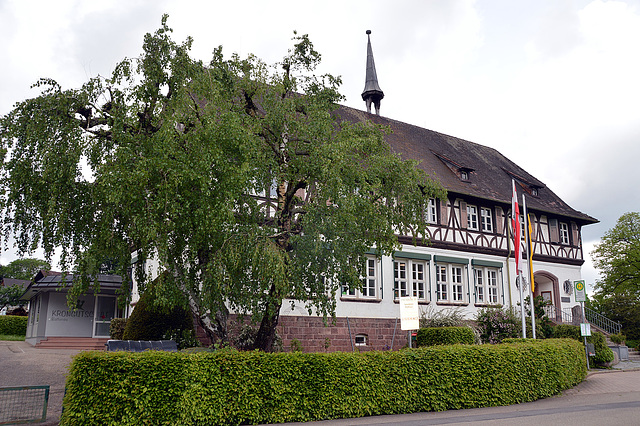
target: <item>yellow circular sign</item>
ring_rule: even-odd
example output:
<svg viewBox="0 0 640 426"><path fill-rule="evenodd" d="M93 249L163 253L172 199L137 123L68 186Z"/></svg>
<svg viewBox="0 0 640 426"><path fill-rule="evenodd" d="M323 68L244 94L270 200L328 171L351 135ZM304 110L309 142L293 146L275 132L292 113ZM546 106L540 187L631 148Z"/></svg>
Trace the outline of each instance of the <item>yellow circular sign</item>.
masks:
<svg viewBox="0 0 640 426"><path fill-rule="evenodd" d="M579 291L583 291L584 289L584 283L581 281L577 281L575 285L576 290Z"/></svg>

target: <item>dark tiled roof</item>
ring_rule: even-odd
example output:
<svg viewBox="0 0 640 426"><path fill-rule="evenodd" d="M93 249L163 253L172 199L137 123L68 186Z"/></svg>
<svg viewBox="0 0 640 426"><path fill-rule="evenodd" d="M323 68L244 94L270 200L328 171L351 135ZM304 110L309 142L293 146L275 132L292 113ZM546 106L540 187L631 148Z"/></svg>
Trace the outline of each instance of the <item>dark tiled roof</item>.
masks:
<svg viewBox="0 0 640 426"><path fill-rule="evenodd" d="M2 286L11 287L9 286L19 285L26 289L30 283L30 281L28 280L19 279L11 278L3 278L2 281Z"/></svg>
<svg viewBox="0 0 640 426"><path fill-rule="evenodd" d="M37 275L37 281L31 283L21 298L24 300L28 300L36 292L45 289L55 289L72 285L74 278L73 274L69 274L64 276L59 272L47 271L46 275L42 274ZM122 284L122 277L118 275L99 274L97 277L100 288L104 290L108 289L112 290L119 289Z"/></svg>
<svg viewBox="0 0 640 426"><path fill-rule="evenodd" d="M573 209L541 182L495 149L448 135L340 105L337 113L342 119L354 122L369 120L374 123L391 127L392 133L387 136L387 140L395 152L399 153L404 159L420 160L420 165L432 178L440 182L450 193L474 197L504 204L510 209L512 189L511 182L513 177L521 184L517 189L521 203L521 194L533 187L538 188L538 196L527 195L527 207L532 211L554 214L571 218L582 224L597 223L597 219ZM469 181L463 181L456 172L458 170L468 171Z"/></svg>
<svg viewBox="0 0 640 426"><path fill-rule="evenodd" d="M31 287L36 288L59 287L63 285L72 285L74 278L74 276L70 274L64 277L60 274L58 275L48 275L33 283ZM97 276L100 287L105 288L120 288L123 279L117 275L111 275L101 274Z"/></svg>

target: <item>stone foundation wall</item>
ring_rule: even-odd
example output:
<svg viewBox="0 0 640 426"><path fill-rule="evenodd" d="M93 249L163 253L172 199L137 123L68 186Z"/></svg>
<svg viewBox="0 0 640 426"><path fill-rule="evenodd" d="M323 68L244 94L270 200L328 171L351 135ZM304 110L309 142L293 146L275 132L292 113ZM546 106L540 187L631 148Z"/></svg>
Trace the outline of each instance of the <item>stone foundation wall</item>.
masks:
<svg viewBox="0 0 640 426"><path fill-rule="evenodd" d="M321 317L301 316L281 316L277 330L278 335L282 341L282 350L288 352L296 348L306 352L331 352L342 351L349 352L355 349L359 351L384 350L397 350L407 346L407 332L401 330L400 320L392 319L366 318L337 318L333 321L328 318L326 326ZM228 324L230 337L236 335L240 330L242 326L235 315L230 315ZM195 327L197 336L204 346L210 346L211 342L206 338L206 334L196 322ZM363 345L356 345L356 335L362 335L367 342Z"/></svg>
<svg viewBox="0 0 640 426"><path fill-rule="evenodd" d="M361 318L336 318L334 322L329 319L327 325L323 324L323 319L318 317L294 316L281 316L278 327L278 334L282 340L283 350L287 352L292 350L292 343L296 338L302 351L307 352L329 352L342 351L349 352L355 349L360 351L400 349L407 345L407 332L400 329L400 320L393 319ZM356 335L366 335L366 345L356 345L355 341Z"/></svg>

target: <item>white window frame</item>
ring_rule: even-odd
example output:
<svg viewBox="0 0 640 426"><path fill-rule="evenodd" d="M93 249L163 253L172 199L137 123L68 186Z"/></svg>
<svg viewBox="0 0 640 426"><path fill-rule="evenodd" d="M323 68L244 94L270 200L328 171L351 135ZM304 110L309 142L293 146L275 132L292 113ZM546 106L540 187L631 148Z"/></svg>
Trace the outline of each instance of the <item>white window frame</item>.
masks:
<svg viewBox="0 0 640 426"><path fill-rule="evenodd" d="M368 335L363 333L358 333L360 334L356 334L354 340L355 346L367 346L368 344L369 338L368 340Z"/></svg>
<svg viewBox="0 0 640 426"><path fill-rule="evenodd" d="M436 224L437 222L437 216L436 199L434 198L429 198L426 209L425 216L425 221L428 223L432 224Z"/></svg>
<svg viewBox="0 0 640 426"><path fill-rule="evenodd" d="M366 260L365 275L362 279L362 285L360 288L356 289L343 284L341 287L341 297L344 298L363 299L372 300L377 300L378 296L379 281L378 264L378 259L373 256L366 256Z"/></svg>
<svg viewBox="0 0 640 426"><path fill-rule="evenodd" d="M559 228L560 240L561 244L568 245L570 244L569 233L569 227L567 223L561 222L559 224Z"/></svg>
<svg viewBox="0 0 640 426"><path fill-rule="evenodd" d="M476 303L491 305L499 304L499 280L498 282L499 272L497 268L491 267L474 266L475 296Z"/></svg>
<svg viewBox="0 0 640 426"><path fill-rule="evenodd" d="M467 205L467 228L470 230L478 230L478 211L477 206L471 205Z"/></svg>
<svg viewBox="0 0 640 426"><path fill-rule="evenodd" d="M436 298L437 302L468 303L465 288L467 284L466 273L467 265L454 263L436 263Z"/></svg>
<svg viewBox="0 0 640 426"><path fill-rule="evenodd" d="M493 226L492 213L491 209L485 207L481 207L481 221L482 231L485 232L489 233L493 233Z"/></svg>
<svg viewBox="0 0 640 426"><path fill-rule="evenodd" d="M411 296L416 297L421 301L428 301L428 269L426 261L422 260L401 258L393 260L394 276L394 286L393 288L394 300L398 300L401 297Z"/></svg>

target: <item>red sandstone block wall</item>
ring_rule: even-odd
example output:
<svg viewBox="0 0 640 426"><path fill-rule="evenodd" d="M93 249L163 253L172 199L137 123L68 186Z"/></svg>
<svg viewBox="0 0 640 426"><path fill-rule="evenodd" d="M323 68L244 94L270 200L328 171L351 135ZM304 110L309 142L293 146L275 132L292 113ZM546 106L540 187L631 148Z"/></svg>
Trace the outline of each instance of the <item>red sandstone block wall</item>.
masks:
<svg viewBox="0 0 640 426"><path fill-rule="evenodd" d="M334 320L328 319L326 326L321 317L301 316L280 316L277 332L282 341L282 350L288 352L297 346L304 352L331 352L342 351L349 352L354 349L359 351L382 350L399 350L407 345L407 332L400 329L400 320L392 319L357 318L338 318ZM196 323L196 333L204 347L211 344L206 338L204 331ZM234 315L229 318L230 334L238 331L240 327ZM355 338L359 334L367 335L367 346L355 346ZM295 339L298 343L293 343Z"/></svg>

